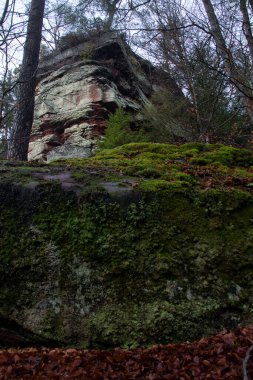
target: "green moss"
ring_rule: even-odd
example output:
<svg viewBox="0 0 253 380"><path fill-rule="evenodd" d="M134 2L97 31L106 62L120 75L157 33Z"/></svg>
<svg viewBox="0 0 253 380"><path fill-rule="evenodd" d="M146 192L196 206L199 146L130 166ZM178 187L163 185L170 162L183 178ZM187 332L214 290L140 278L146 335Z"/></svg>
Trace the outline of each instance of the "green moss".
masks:
<svg viewBox="0 0 253 380"><path fill-rule="evenodd" d="M138 185L139 190L144 191L149 191L153 192L161 190L171 190L184 189L188 187L188 182L179 180L171 181L171 182L163 180L157 180L153 179L155 180L147 180L140 182L139 187Z"/></svg>
<svg viewBox="0 0 253 380"><path fill-rule="evenodd" d="M188 300L182 303L177 304L166 301L155 301L151 303L136 305L132 304L112 306L109 305L104 307L95 315L91 317L91 326L94 334L93 337L95 344L104 347L120 346L126 348L134 348L140 345L145 346L159 343L166 344L173 342L180 342L184 341L186 336L192 341L200 332L202 336L214 334L218 330L222 328L226 315L223 316L224 320L216 319L217 315L222 313L222 305L220 305L214 300L208 298L204 300ZM232 329L240 319L239 315L229 322ZM117 324L117 330L114 329Z"/></svg>
<svg viewBox="0 0 253 380"><path fill-rule="evenodd" d="M198 157L192 159L191 162L195 164L204 164L219 163L230 167L233 166L249 166L253 163L253 158L252 151L235 148L232 147L215 145L216 149L214 149L209 152L204 153Z"/></svg>
<svg viewBox="0 0 253 380"><path fill-rule="evenodd" d="M220 162L203 167L192 163L191 158L198 152L203 155L221 150L221 146L190 145L179 147L160 144L131 144L106 153L100 152L96 158L68 160L67 165L78 186L66 191L59 181L49 182L42 178L34 188L28 188L10 180L0 182L0 228L3 232L0 236L0 313L7 316L18 315L22 322L27 318L27 311L38 319L38 325L42 335L71 343L108 347L117 346L133 347L143 345L195 339L224 327L233 327L251 317L253 286L253 200L250 188L235 182L226 187L226 180L252 180L252 169L245 165L249 155L236 152L241 161L239 167L228 166ZM132 189L126 180L127 186L115 194L102 191L102 184L112 177L124 184L125 173L128 169L137 185ZM205 176L218 182L216 187L202 186ZM53 166L53 173L60 173L66 164L61 163L61 167ZM16 172L17 178L23 174ZM228 150L234 154L234 148Z"/></svg>
<svg viewBox="0 0 253 380"><path fill-rule="evenodd" d="M198 165L207 165L211 163L213 161L211 161L204 157L199 157L191 159L191 164Z"/></svg>
<svg viewBox="0 0 253 380"><path fill-rule="evenodd" d="M190 143L179 146L165 144L139 143L133 143L121 146L114 149L107 149L100 151L94 158L87 160L67 160L68 165L81 169L85 167L94 168L107 168L113 172L144 179L157 179L168 182L168 188L174 182L178 185L178 181L183 182L183 185L188 184L191 188L206 187L207 177L212 177L216 187L224 188L239 187L246 189L251 182L253 172L250 166L253 158L252 151L223 146L218 144L214 145ZM120 176L114 175L114 180L118 181Z"/></svg>
<svg viewBox="0 0 253 380"><path fill-rule="evenodd" d="M148 167L140 170L135 173L138 176L148 178L158 178L162 176L162 172L156 169Z"/></svg>

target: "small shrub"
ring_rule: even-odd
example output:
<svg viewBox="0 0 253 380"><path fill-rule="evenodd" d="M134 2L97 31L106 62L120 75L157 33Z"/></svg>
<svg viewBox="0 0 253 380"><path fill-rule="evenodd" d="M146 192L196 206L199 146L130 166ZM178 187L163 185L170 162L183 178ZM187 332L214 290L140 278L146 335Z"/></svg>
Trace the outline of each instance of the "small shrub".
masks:
<svg viewBox="0 0 253 380"><path fill-rule="evenodd" d="M72 47L76 46L81 43L85 41L86 39L83 33L71 32L73 33L69 33L61 37L56 46L58 50L62 52L63 51Z"/></svg>
<svg viewBox="0 0 253 380"><path fill-rule="evenodd" d="M108 149L112 148L132 142L136 142L148 140L142 130L132 131L130 127L132 120L132 116L125 111L121 108L118 108L115 113L110 115L108 125L105 134L104 138L100 141L98 143L99 148Z"/></svg>
<svg viewBox="0 0 253 380"><path fill-rule="evenodd" d="M99 24L87 30L83 30L75 32L71 32L66 34L61 37L57 43L56 49L62 52L63 51L67 49L71 48L85 42L89 44L90 43L94 45L94 46L98 43L99 43L100 38L103 36L104 32L100 27L100 25Z"/></svg>
<svg viewBox="0 0 253 380"><path fill-rule="evenodd" d="M81 56L82 60L87 60L92 58L92 54L95 48L96 47L94 43L90 41L89 41L87 42L86 42L84 47L81 53Z"/></svg>
<svg viewBox="0 0 253 380"><path fill-rule="evenodd" d="M151 98L151 103L145 107L145 108L142 112L142 122L144 127L152 142L164 142L169 143L184 142L190 139L192 132L190 127L193 121L192 116L189 111L189 103L186 98L179 99L175 100L170 92L165 89L155 92Z"/></svg>

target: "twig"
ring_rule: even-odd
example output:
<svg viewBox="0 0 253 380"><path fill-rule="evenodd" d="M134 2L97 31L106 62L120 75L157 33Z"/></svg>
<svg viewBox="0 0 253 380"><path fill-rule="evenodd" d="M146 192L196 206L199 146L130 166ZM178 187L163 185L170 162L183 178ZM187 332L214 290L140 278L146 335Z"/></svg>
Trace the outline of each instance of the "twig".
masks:
<svg viewBox="0 0 253 380"><path fill-rule="evenodd" d="M247 368L248 362L250 358L251 354L253 350L253 345L251 345L248 350L247 349L246 355L243 361L243 380L250 380L247 373Z"/></svg>

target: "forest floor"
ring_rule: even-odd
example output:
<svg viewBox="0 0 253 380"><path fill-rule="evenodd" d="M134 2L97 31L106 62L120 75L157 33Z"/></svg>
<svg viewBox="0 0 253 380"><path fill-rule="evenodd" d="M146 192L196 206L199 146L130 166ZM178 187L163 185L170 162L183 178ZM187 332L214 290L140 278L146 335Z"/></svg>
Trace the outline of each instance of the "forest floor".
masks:
<svg viewBox="0 0 253 380"><path fill-rule="evenodd" d="M73 379L96 380L128 380L132 379L161 380L179 380L226 379L235 380L243 379L252 380L253 370L249 349L253 343L253 325L233 331L224 331L214 336L202 339L193 343L187 342L180 344L157 345L146 349L126 349L116 348L112 350L82 350L71 348L66 349L30 348L20 349L12 348L0 350L0 379ZM245 360L245 356L249 356L249 360ZM244 373L247 366L247 375Z"/></svg>

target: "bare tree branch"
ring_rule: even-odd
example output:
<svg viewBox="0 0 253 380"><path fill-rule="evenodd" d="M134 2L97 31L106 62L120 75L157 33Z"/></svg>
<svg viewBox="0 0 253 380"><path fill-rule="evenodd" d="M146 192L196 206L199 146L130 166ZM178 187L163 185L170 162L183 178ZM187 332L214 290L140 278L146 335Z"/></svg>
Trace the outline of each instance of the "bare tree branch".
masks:
<svg viewBox="0 0 253 380"><path fill-rule="evenodd" d="M9 0L6 0L4 8L0 21L0 26L2 26L4 22L8 12L9 4Z"/></svg>

